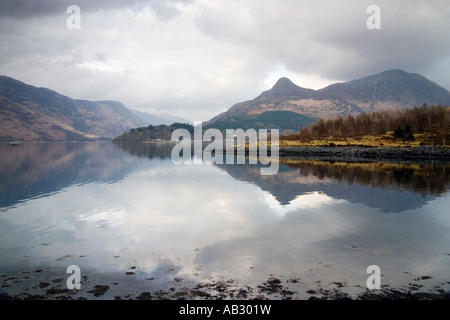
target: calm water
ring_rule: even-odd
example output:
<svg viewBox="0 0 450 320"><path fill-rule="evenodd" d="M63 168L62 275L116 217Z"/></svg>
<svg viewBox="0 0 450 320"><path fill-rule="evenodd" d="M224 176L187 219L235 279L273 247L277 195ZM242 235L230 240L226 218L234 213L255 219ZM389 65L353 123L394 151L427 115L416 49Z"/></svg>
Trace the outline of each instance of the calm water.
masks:
<svg viewBox="0 0 450 320"><path fill-rule="evenodd" d="M0 146L0 293L25 298L32 294L53 294L52 299L64 296L93 299L134 298L145 292L169 298L237 297L242 299L257 297L305 299L337 291L354 296L366 291L367 267L375 264L381 268L381 288L443 293L450 291L450 165L429 166L382 164L353 164L298 161L281 162L279 172L272 176L261 176L258 165L174 165L170 158L171 144L119 145L108 143L32 144L15 147ZM68 292L66 284L68 265L79 265L82 277L81 290ZM98 285L108 286L97 298L93 289Z"/></svg>

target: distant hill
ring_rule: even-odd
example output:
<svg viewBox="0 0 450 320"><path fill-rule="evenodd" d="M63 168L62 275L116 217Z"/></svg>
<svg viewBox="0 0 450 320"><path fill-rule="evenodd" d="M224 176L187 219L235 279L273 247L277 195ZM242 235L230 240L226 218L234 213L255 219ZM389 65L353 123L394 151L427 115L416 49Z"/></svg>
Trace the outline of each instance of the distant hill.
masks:
<svg viewBox="0 0 450 320"><path fill-rule="evenodd" d="M350 114L362 114L376 111L415 107L425 103L431 105L435 104L450 106L450 94L448 90L440 86L421 75L406 72L396 69L383 72L379 74L343 83L336 83L319 90L306 89L298 86L286 78L280 78L271 89L262 93L255 99L237 103L228 110L205 122L203 126L210 127L224 123L241 122L243 116L262 115L268 112L287 111L313 118L322 118L327 119ZM267 114L268 120L263 124L270 123L270 117L277 114ZM287 123L284 128L288 128Z"/></svg>
<svg viewBox="0 0 450 320"><path fill-rule="evenodd" d="M0 140L5 141L17 140L22 141L79 141L88 140L111 139L132 128L143 126L145 122L133 115L129 109L119 102L111 101L97 101L75 100L46 88L38 88L5 76L0 76Z"/></svg>
<svg viewBox="0 0 450 320"><path fill-rule="evenodd" d="M156 115L132 109L129 110L136 116L145 122L150 125L156 126L157 125L169 125L177 122L179 123L183 123L192 124L189 120L182 118L169 115L165 114L160 114Z"/></svg>
<svg viewBox="0 0 450 320"><path fill-rule="evenodd" d="M166 125L162 125L156 126L150 125L146 127L141 127L132 129L113 139L113 143L135 143L155 141L159 140L164 141L170 141L171 139L172 132L178 129L185 129L192 134L194 133L194 128L191 124L178 123L174 123L168 126Z"/></svg>
<svg viewBox="0 0 450 320"><path fill-rule="evenodd" d="M319 97L331 99L350 100L366 103L374 103L376 102L387 103L391 102L400 104L406 107L415 107L423 104L434 105L450 105L450 94L448 90L429 80L425 77L419 74L406 72L401 70L396 69L383 72L379 74L370 76L364 78L343 83L336 83L318 91ZM369 110L373 112L379 110Z"/></svg>

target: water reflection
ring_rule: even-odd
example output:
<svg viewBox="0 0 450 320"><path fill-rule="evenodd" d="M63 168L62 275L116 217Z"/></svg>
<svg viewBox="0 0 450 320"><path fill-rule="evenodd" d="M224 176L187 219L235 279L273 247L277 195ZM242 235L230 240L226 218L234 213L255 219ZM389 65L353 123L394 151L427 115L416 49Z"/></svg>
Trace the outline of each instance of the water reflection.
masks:
<svg viewBox="0 0 450 320"><path fill-rule="evenodd" d="M428 201L445 193L449 187L450 165L431 166L411 164L377 163L355 163L291 160L282 160L278 174L271 176L260 176L260 165L215 165L236 179L252 183L267 191L282 205L287 205L300 196L314 192L321 192L335 199L345 199L352 202L360 202L372 207L380 208L386 212L397 212L422 206ZM78 143L62 144L30 144L17 147L1 147L0 170L0 207L4 208L27 199L52 193L74 184L81 184L95 181L111 183L122 180L125 176L145 163L142 158L153 160L157 159L169 161L173 143L123 144Z"/></svg>
<svg viewBox="0 0 450 320"><path fill-rule="evenodd" d="M300 196L314 192L321 192L335 199L344 199L351 202L362 203L371 207L379 208L385 212L399 212L409 209L420 207L429 201L445 193L449 187L450 166L422 166L411 164L373 163L335 163L318 161L286 160L281 160L280 168L278 174L271 176L260 176L259 169L256 165L249 166L221 165L219 167L235 178L251 182L256 184L272 195L283 205L288 205Z"/></svg>
<svg viewBox="0 0 450 320"><path fill-rule="evenodd" d="M20 201L52 193L74 184L81 184L94 181L111 182L120 180L136 166L139 159L119 150L116 146L110 143L67 143L35 144L31 143L13 147L0 145L0 208L10 206Z"/></svg>
<svg viewBox="0 0 450 320"><path fill-rule="evenodd" d="M325 185L334 181L360 185L377 188L410 191L420 194L424 197L428 195L439 196L443 194L448 190L450 173L450 164L444 164L430 165L409 163L375 162L366 163L302 160L281 159L280 164L279 174L272 176L261 176L260 171L261 164L249 165L216 165L237 179L243 180L254 183L273 194L282 204L287 204L297 196L311 191L312 190L300 191L294 191L292 185ZM169 158L174 144L170 143L151 143L147 144L118 144L118 147L135 155L151 159L157 157L164 159ZM341 198L346 196L338 196Z"/></svg>
<svg viewBox="0 0 450 320"><path fill-rule="evenodd" d="M426 194L441 195L446 192L449 180L450 172L450 166L442 165L425 165L398 163L358 163L330 162L285 160L285 162L289 167L299 169L300 175L304 176L313 175L322 180L326 178L330 178L351 183L357 183L368 186L388 188L393 186L402 188L403 189L420 193L425 196Z"/></svg>
<svg viewBox="0 0 450 320"><path fill-rule="evenodd" d="M118 148L127 152L135 156L144 157L150 159L158 158L161 159L166 159L170 158L172 149L175 143L169 142L164 142L162 143L119 143L115 144Z"/></svg>
<svg viewBox="0 0 450 320"><path fill-rule="evenodd" d="M257 286L273 274L285 277L302 298L310 288L316 289L319 282L331 284L338 282L354 287L364 285L367 278L366 267L371 264L381 265L385 282L397 287L418 276L430 275L441 284L448 278L450 255L447 248L450 241L448 209L448 167L423 167L411 165L355 164L312 162L281 162L279 174L261 177L259 165L174 165L170 159L171 144L134 144L28 145L2 153L2 188L12 195L4 201L0 216L0 274L8 275L36 270L60 270L64 279L67 265L78 264L89 279L82 294L92 298L86 291L95 284L108 284L111 288L107 297L131 292L157 290L162 286L176 288L173 294L183 294L190 283L203 283L212 279L232 279L254 288L252 297L259 296ZM0 291L11 293L39 288L23 279L17 284L6 275ZM38 282L54 283L49 274L37 273ZM379 214L404 211L408 214Z"/></svg>

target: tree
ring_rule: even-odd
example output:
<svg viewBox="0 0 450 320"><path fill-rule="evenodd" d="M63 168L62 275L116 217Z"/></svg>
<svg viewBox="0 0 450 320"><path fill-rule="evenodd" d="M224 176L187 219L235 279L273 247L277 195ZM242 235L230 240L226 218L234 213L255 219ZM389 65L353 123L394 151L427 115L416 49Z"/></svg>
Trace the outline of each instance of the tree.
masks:
<svg viewBox="0 0 450 320"><path fill-rule="evenodd" d="M399 125L398 125L394 131L394 137L397 138L404 138L405 136L405 132L403 128Z"/></svg>
<svg viewBox="0 0 450 320"><path fill-rule="evenodd" d="M406 135L406 139L412 141L416 140L415 139L415 137L412 131L409 131Z"/></svg>
<svg viewBox="0 0 450 320"><path fill-rule="evenodd" d="M412 131L410 124L409 126L409 124L406 124L405 127L404 131L405 135L407 135L413 132Z"/></svg>
<svg viewBox="0 0 450 320"><path fill-rule="evenodd" d="M415 140L414 133L416 132L421 133L426 132L435 136L436 140L435 143L444 144L450 139L450 107L442 106L438 105L429 107L425 105L411 109L406 109L390 111L383 111L353 116L352 114L334 119L320 119L303 130L297 135L292 136L288 139L308 141L313 138L342 137L342 138L360 135L375 134L384 134L388 131L394 131L395 138L405 138L409 140Z"/></svg>

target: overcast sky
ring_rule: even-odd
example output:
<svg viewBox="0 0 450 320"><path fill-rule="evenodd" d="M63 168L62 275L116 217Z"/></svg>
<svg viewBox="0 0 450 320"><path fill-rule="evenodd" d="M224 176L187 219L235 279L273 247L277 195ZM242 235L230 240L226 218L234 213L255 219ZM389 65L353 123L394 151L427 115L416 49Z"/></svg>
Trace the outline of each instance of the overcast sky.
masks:
<svg viewBox="0 0 450 320"><path fill-rule="evenodd" d="M75 99L104 100L118 100L130 108L153 113L164 113L184 117L191 121L208 120L238 102L251 99L268 89L282 76L286 76L299 86L318 89L335 82L348 81L394 68L420 74L450 90L450 4L448 0L416 1L411 0L379 1L354 0L330 1L314 0L150 0L146 1L114 0L54 0L0 0L0 73L33 85L49 88ZM381 29L368 30L365 22L372 14L366 12L368 5L378 5L381 10ZM80 7L80 29L68 29L66 20L73 21L67 9L72 3Z"/></svg>

